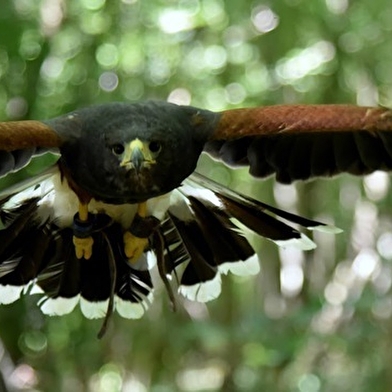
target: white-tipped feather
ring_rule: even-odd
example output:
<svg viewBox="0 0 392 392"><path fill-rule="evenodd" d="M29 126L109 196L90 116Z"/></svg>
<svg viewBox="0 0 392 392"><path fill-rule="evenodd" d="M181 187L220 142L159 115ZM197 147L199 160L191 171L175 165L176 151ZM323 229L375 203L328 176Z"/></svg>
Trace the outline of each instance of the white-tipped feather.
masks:
<svg viewBox="0 0 392 392"><path fill-rule="evenodd" d="M207 302L212 300L216 298L220 295L221 291L221 276L218 271L216 275L212 280L205 282L192 285L188 286L182 285L178 288L178 292L186 298L193 301L203 302Z"/></svg>
<svg viewBox="0 0 392 392"><path fill-rule="evenodd" d="M265 238L273 242L280 247L293 247L298 248L302 250L311 250L316 248L317 246L310 238L305 235L302 232L300 238L293 238L286 240L274 240ZM232 229L238 231L238 233L247 236L255 233L242 223L235 218L231 218L231 222L239 229Z"/></svg>
<svg viewBox="0 0 392 392"><path fill-rule="evenodd" d="M19 299L25 287L26 286L5 285L0 285L0 304L10 304L14 302Z"/></svg>
<svg viewBox="0 0 392 392"><path fill-rule="evenodd" d="M335 226L331 225L318 225L320 226L307 227L307 229L314 231L324 232L330 234L338 234L343 232L343 230Z"/></svg>
<svg viewBox="0 0 392 392"><path fill-rule="evenodd" d="M36 284L32 284L31 288L28 292L28 294L32 295L39 294L45 294L44 290L38 285Z"/></svg>
<svg viewBox="0 0 392 392"><path fill-rule="evenodd" d="M93 301L88 301L82 297L80 299L80 307L83 314L86 318L91 319L104 318L107 312L108 308L108 300L103 301L99 301L91 302Z"/></svg>
<svg viewBox="0 0 392 392"><path fill-rule="evenodd" d="M115 307L119 315L125 318L130 319L137 319L141 318L149 307L152 302L153 298L152 292L145 300L139 303L135 303L128 301L124 300L116 295L115 300Z"/></svg>
<svg viewBox="0 0 392 392"><path fill-rule="evenodd" d="M38 303L42 312L47 315L52 316L60 316L71 313L74 309L79 301L80 296L78 294L77 296L70 298L59 297L55 298L43 297Z"/></svg>
<svg viewBox="0 0 392 392"><path fill-rule="evenodd" d="M230 272L236 275L241 276L257 275L260 271L259 257L256 254L244 261L228 262L221 264L218 268L221 274L227 274Z"/></svg>
<svg viewBox="0 0 392 392"><path fill-rule="evenodd" d="M216 207L221 208L223 208L223 205L221 201L214 192L206 188L195 187L195 186L184 185L180 188L180 192L181 191L188 196L192 196L198 199L202 199L210 203Z"/></svg>
<svg viewBox="0 0 392 392"><path fill-rule="evenodd" d="M315 249L317 246L310 238L305 235L301 233L301 237L299 238L295 238L287 240L280 240L272 241L275 243L279 246L282 247L294 247L305 251Z"/></svg>

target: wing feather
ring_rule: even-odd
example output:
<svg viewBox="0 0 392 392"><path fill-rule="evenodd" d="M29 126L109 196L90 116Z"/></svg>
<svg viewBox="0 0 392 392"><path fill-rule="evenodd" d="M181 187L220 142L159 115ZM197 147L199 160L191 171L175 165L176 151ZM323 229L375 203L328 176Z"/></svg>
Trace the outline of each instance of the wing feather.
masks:
<svg viewBox="0 0 392 392"><path fill-rule="evenodd" d="M229 110L221 113L221 117L204 150L215 159L220 160L232 167L249 165L250 174L256 177L265 177L275 173L278 181L288 183L298 180L304 180L318 176L330 176L345 172L358 175L367 174L376 170L392 170L392 110L384 108L373 108L350 105L278 105L258 108Z"/></svg>
<svg viewBox="0 0 392 392"><path fill-rule="evenodd" d="M63 140L57 132L50 126L40 121L28 120L24 121L20 121L0 122L0 177L19 170L26 166L34 156L41 155L46 152L57 152L57 150L62 144Z"/></svg>

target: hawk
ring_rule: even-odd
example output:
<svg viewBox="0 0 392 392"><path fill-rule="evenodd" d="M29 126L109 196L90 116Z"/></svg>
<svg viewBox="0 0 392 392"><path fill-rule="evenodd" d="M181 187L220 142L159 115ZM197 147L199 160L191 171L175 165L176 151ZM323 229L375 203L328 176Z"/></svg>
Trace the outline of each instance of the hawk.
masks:
<svg viewBox="0 0 392 392"><path fill-rule="evenodd" d="M275 175L277 181L284 183L347 172L356 175L392 169L392 112L384 108L359 107L351 105L283 105L229 110L218 113L189 106L180 106L166 102L148 101L140 103L109 103L76 110L60 117L43 121L30 120L0 123L0 176L17 171L27 165L34 156L49 152L58 153L58 161L44 172L5 190L1 193L0 268L0 304L12 303L23 294L40 293L39 307L47 315L62 315L70 312L79 304L84 315L89 318L109 317L115 309L124 318L140 318L151 303L153 288L150 271L155 264L174 305L171 277L177 281L179 293L192 300L209 301L220 294L221 275L230 272L238 274L256 274L260 268L255 253L244 235L244 227L282 246L290 244L311 250L315 245L308 237L289 225L287 221L309 229L336 232L335 228L272 207L226 188L195 172L198 159L203 152L231 167L247 166L251 175L258 178Z"/></svg>

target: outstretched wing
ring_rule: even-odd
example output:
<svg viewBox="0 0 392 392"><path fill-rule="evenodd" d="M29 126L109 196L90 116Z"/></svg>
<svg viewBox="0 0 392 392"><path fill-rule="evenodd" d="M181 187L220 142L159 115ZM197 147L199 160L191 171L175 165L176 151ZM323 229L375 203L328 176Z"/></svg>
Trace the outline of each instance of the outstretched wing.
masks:
<svg viewBox="0 0 392 392"><path fill-rule="evenodd" d="M392 170L392 110L384 108L374 108L345 105L277 105L266 107L230 110L223 112L204 150L215 159L220 160L232 167L249 166L250 174L256 177L265 177L275 173L278 181L288 183L297 180L304 180L319 176L330 176L344 172L359 175L367 174L376 170Z"/></svg>
<svg viewBox="0 0 392 392"><path fill-rule="evenodd" d="M60 176L42 181L42 177L9 191L5 197L0 196L1 223L4 227L0 231L0 303L11 303L33 285L32 291L46 294L41 303L42 310L49 314L64 314L69 312L80 302L83 314L91 318L109 316L115 308L124 317L139 318L148 306L153 288L146 259L132 268L123 252L123 227L113 219L93 232L94 246L92 258L81 262L73 253L73 229L60 221L61 213L53 213L65 196L56 188ZM330 175L345 171L356 174L362 174L378 169L392 170L392 116L389 110L334 105L324 106L282 106L233 110L218 114L189 107L170 107L171 113L187 120L176 137L185 136L181 131L191 127L192 137L188 137L190 154L181 154L182 159L197 158L202 146L215 157L233 166L249 165L251 174L258 177L276 173L278 180L285 182L321 175ZM184 185L172 192L166 218L152 237L152 249L157 255L159 272L172 297L167 275L179 276L179 292L188 298L205 301L215 298L220 292L220 274L230 271L237 274L256 273L259 267L253 249L243 235L248 229L282 246L292 244L304 249L311 249L316 245L288 222L313 230L337 231L336 229L277 209L235 193L197 174L184 179ZM75 147L73 143L85 129L95 129L100 120L96 115L102 107L75 112L46 122L31 121L0 124L0 176L19 169L33 156L49 150L61 149L64 154L67 141L71 149ZM152 122L152 109L160 106L147 104L135 107L142 130L166 119L158 115ZM127 112L131 107L122 105L116 107ZM107 220L108 210L99 216ZM90 265L96 266L92 276Z"/></svg>
<svg viewBox="0 0 392 392"><path fill-rule="evenodd" d="M0 177L19 170L29 163L33 156L40 155L49 151L57 151L57 148L61 146L62 142L62 138L48 125L42 122L30 120L30 121L4 122L0 123Z"/></svg>

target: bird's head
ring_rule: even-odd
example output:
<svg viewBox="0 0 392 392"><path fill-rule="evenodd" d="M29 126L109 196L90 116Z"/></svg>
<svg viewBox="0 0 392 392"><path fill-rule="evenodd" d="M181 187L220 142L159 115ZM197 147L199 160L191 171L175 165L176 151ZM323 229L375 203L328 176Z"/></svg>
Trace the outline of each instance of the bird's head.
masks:
<svg viewBox="0 0 392 392"><path fill-rule="evenodd" d="M217 114L190 107L183 107L164 102L148 102L140 104L113 103L80 110L47 122L66 140L61 149L61 162L77 185L96 199L116 204L142 201L168 192L179 186L184 179L192 173L209 135L215 124Z"/></svg>

